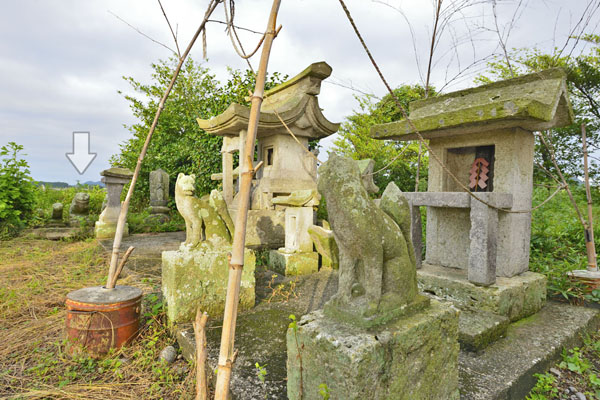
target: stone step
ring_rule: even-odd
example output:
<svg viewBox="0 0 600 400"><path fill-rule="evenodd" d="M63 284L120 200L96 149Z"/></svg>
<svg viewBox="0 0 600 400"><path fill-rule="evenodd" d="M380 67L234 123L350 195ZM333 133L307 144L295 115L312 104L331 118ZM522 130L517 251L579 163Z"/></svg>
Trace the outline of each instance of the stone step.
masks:
<svg viewBox="0 0 600 400"><path fill-rule="evenodd" d="M461 310L459 317L459 340L461 349L476 352L482 350L495 341L506 335L510 322L507 317L484 311Z"/></svg>

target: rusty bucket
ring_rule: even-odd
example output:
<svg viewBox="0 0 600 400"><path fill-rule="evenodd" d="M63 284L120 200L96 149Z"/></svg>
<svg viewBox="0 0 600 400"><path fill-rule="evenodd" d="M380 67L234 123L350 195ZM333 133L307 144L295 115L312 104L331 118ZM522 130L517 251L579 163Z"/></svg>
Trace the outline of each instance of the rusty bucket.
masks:
<svg viewBox="0 0 600 400"><path fill-rule="evenodd" d="M66 306L67 310L66 325L66 333L69 344L68 349L71 353L83 348L91 357L99 357L109 352L110 348L119 348L132 340L138 333L140 321L142 293L140 289L128 286L117 286L113 289L107 289L100 286L80 289L67 294Z"/></svg>

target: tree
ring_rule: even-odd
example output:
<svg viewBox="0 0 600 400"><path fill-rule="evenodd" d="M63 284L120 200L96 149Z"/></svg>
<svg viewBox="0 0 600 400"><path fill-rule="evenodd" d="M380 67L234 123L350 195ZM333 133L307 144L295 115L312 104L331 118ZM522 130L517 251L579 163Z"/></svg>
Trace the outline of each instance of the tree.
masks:
<svg viewBox="0 0 600 400"><path fill-rule="evenodd" d="M418 142L414 141L410 142L386 141L372 139L369 134L372 125L397 121L404 117L389 93L376 103L372 95L354 96L359 103L360 111L355 111L342 125L338 133L341 137L334 142L336 152L357 159L372 158L375 162L374 171L382 170L373 177L382 192L390 181L394 181L402 191L414 191L416 175L418 151ZM425 87L418 85L403 85L393 91L403 106L407 111L409 102L425 97ZM421 177L427 169L427 158L421 157ZM433 91L430 87L430 96Z"/></svg>
<svg viewBox="0 0 600 400"><path fill-rule="evenodd" d="M567 81L570 98L576 121L570 126L551 130L547 135L547 139L554 150L559 167L568 178L574 179L581 178L583 174L583 170L581 166L582 155L581 124L585 123L587 127L587 140L590 150L600 150L600 74L600 35L583 35L578 39L591 45L590 50L575 57L570 54L564 55L560 48L555 48L552 54L545 53L537 49L515 49L509 54L515 76L561 66L567 73ZM555 169L551 160L549 151L543 144L536 142L536 162L544 168L535 167L535 177L537 181L548 179L545 169L556 175ZM505 60L498 60L491 63L489 75L477 77L477 81L485 83L500 79L507 79L513 76ZM590 176L597 179L600 175L600 168L596 162L590 165Z"/></svg>
<svg viewBox="0 0 600 400"><path fill-rule="evenodd" d="M0 148L0 238L6 238L15 235L32 217L35 204L35 187L29 171L29 165L24 159L20 158L19 152L23 150L23 146L19 145L14 142L10 142L6 145Z"/></svg>
<svg viewBox="0 0 600 400"><path fill-rule="evenodd" d="M206 119L221 113L233 102L248 105L246 98L254 85L254 74L250 71L229 70L229 80L222 85L208 69L188 58L166 103L142 166L140 177L136 186L135 207L140 208L147 206L149 195L149 172L161 168L169 174L172 192L178 173L196 174L197 195L204 194L217 187L218 183L210 179L210 175L221 171L221 151L222 138L208 134L199 128L195 118ZM134 136L121 145L121 152L111 158L111 164L133 169L156 112L160 98L169 83L178 59L174 57L167 60L161 60L153 64L152 83L144 84L137 81L132 77L123 77L137 93L141 94L146 98L139 98L132 95L123 95L129 102L134 115L140 122L127 127ZM267 81L267 89L281 82L286 77L274 72Z"/></svg>

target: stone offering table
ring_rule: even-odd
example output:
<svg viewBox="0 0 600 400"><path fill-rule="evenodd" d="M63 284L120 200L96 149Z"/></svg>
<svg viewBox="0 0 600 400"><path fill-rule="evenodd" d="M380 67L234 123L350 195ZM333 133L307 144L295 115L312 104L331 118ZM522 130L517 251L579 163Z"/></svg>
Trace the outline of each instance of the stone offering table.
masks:
<svg viewBox="0 0 600 400"><path fill-rule="evenodd" d="M121 203L120 198L122 190L125 184L129 183L134 173L127 169L114 167L101 172L102 177L101 181L106 184L106 198L107 202L106 207L102 212L98 220L95 225L95 234L98 239L110 238L114 237L118 219L121 209ZM128 235L128 224L125 222L124 231L124 236Z"/></svg>

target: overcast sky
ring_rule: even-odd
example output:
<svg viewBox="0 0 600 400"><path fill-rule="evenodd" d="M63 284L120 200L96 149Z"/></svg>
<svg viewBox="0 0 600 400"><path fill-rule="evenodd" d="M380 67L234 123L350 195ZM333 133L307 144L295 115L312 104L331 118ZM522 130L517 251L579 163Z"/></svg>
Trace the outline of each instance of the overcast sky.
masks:
<svg viewBox="0 0 600 400"><path fill-rule="evenodd" d="M109 166L108 159L119 150L118 145L131 136L124 126L135 122L128 105L118 91L129 92L130 88L121 76L131 76L142 82L149 82L152 62L170 56L170 51L144 37L115 17L113 13L158 41L173 47L173 41L157 2L149 0L22 0L4 1L0 18L0 145L14 141L24 146L34 179L46 181L65 181L70 183L100 180L99 172ZM355 36L337 0L283 0L278 21L283 27L273 46L269 69L293 76L313 62L325 61L333 67L333 75L323 85L319 101L326 117L334 122L340 122L356 108L355 91L333 84L337 83L382 97L385 91ZM367 0L347 0L347 4L382 70L391 84L419 83L426 69L433 10L431 0L388 0L387 3ZM499 51L491 4L481 4L465 10L445 32L437 48L431 83L439 88L444 86L457 71L459 60L460 69ZM544 50L562 46L587 5L589 0L531 0L523 2L508 39L508 48L537 47ZM205 64L222 80L227 80L226 66L243 69L246 65L233 50L222 25L214 23L208 27L208 60ZM208 0L163 0L163 5L173 25L177 27L181 47L185 47L202 19ZM236 24L259 31L264 30L271 5L269 0L239 0L236 4ZM79 175L64 155L72 149L72 131L90 131L91 151L99 154L84 175ZM498 1L497 13L500 31L506 30L519 1ZM485 64L479 64L444 89L448 91L473 86L473 77ZM254 48L258 35L240 32L247 49ZM598 13L589 21L587 32L597 32ZM191 54L197 60L201 59L200 40ZM213 17L223 20L223 9L220 5ZM407 20L411 22L415 38L414 45ZM416 62L415 48L420 59L421 74ZM253 66L258 64L258 55L252 59ZM453 41L463 43L454 50Z"/></svg>

